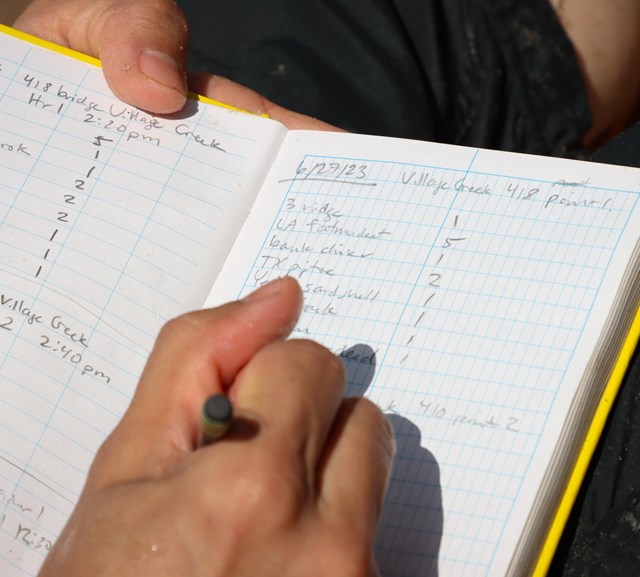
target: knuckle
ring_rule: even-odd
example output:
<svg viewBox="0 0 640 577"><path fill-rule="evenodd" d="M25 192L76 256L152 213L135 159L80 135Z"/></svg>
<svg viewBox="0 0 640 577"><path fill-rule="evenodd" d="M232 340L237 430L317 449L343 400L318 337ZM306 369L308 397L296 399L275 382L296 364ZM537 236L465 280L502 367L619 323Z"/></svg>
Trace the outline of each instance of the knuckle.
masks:
<svg viewBox="0 0 640 577"><path fill-rule="evenodd" d="M288 530L296 524L305 503L304 490L297 475L287 474L286 467L262 466L257 469L253 467L234 475L233 483L228 486L224 498L224 512L225 526L238 538L259 534L265 534ZM206 491L200 498L204 500L201 510L205 512L209 511L211 516L210 523L218 522L220 510L220 495L207 495ZM211 507L210 499L215 499L215 506ZM256 523L256 519L260 519L260 523Z"/></svg>
<svg viewBox="0 0 640 577"><path fill-rule="evenodd" d="M114 445L113 434L105 439L99 447L95 454L92 464L92 469L97 469L101 467L106 463L110 462L115 449Z"/></svg>
<svg viewBox="0 0 640 577"><path fill-rule="evenodd" d="M339 358L326 348L315 341L300 339L294 339L285 343L289 350L284 353L298 358L305 368L316 367L322 370L322 374L326 374L329 380L343 384L344 378L344 367Z"/></svg>
<svg viewBox="0 0 640 577"><path fill-rule="evenodd" d="M299 483L286 474L282 467L276 468L272 467L261 471L260 475L255 475L247 479L241 490L243 499L252 513L263 510L267 507L276 505L279 514L275 518L287 519L298 511L301 500L301 494Z"/></svg>
<svg viewBox="0 0 640 577"><path fill-rule="evenodd" d="M282 342L273 343L258 353L251 364L249 370L262 375L272 375L277 374L280 380L285 379L292 383L314 383L334 392L342 394L345 380L343 363L326 348L311 340L293 339Z"/></svg>
<svg viewBox="0 0 640 577"><path fill-rule="evenodd" d="M117 436L117 429L105 439L99 447L95 454L89 470L87 483L92 485L101 484L108 480L113 474L119 470L118 466L120 454Z"/></svg>

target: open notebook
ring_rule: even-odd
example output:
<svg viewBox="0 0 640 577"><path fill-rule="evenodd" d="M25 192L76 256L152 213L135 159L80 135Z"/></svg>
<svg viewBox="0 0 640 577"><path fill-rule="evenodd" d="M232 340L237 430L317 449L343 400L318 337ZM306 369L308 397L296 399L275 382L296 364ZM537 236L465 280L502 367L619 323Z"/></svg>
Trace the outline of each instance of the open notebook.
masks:
<svg viewBox="0 0 640 577"><path fill-rule="evenodd" d="M125 410L158 330L166 320L184 311L236 298L275 276L292 275L306 292L305 310L293 335L315 338L342 356L347 368L350 394L367 395L392 416L399 448L377 543L377 558L384 576L497 577L544 573L590 452L635 341L633 319L639 300L640 170L360 135L287 131L277 122L194 99L178 117L157 117L131 108L111 96L94 61L55 50L0 28L0 574L4 577L34 576L76 502L94 452Z"/></svg>

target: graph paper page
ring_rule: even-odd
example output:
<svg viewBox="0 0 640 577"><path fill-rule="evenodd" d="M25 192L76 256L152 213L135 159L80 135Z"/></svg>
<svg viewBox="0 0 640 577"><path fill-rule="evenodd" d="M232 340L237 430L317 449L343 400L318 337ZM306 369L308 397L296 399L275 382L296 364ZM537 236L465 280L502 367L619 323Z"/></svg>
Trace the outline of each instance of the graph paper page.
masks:
<svg viewBox="0 0 640 577"><path fill-rule="evenodd" d="M109 95L100 69L0 33L0 576L19 577L35 574L75 503L95 450L122 415L159 328L168 319L188 309L200 308L252 201L250 194L264 175L268 161L263 154L276 149L282 128L252 116L192 101L177 119L154 117L123 104Z"/></svg>
<svg viewBox="0 0 640 577"><path fill-rule="evenodd" d="M208 302L214 304L238 296L277 276L296 276L305 292L304 312L292 336L315 338L343 357L347 368L348 394L367 395L391 416L399 448L377 543L377 560L385 577L498 577L504 575L572 396L602 325L638 232L638 172L538 158L357 136L291 133Z"/></svg>

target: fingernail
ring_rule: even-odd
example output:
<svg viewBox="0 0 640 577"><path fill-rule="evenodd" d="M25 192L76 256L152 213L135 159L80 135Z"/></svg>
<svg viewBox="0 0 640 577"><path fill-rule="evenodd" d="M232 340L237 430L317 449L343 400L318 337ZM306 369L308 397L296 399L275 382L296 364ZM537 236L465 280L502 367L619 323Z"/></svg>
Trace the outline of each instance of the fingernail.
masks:
<svg viewBox="0 0 640 577"><path fill-rule="evenodd" d="M267 283L254 291L243 298L241 302L250 303L254 303L271 298L279 293L282 286L283 278L278 278Z"/></svg>
<svg viewBox="0 0 640 577"><path fill-rule="evenodd" d="M151 49L146 49L141 52L139 59L139 67L142 73L163 85L183 93L185 81L181 72L180 68L175 60L168 55L160 51Z"/></svg>

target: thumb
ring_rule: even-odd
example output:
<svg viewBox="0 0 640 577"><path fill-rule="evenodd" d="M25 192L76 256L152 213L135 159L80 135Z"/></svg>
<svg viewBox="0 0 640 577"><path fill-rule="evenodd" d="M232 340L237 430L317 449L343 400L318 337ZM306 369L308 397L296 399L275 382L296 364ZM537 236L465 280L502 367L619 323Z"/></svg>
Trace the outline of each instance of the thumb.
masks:
<svg viewBox="0 0 640 577"><path fill-rule="evenodd" d="M302 293L296 281L285 277L270 282L243 299L217 308L189 313L173 320L161 331L127 412L113 433L103 445L94 461L86 489L89 493L97 488L142 478L159 478L173 471L196 446L199 434L198 417L203 402L209 395L223 392L233 384L238 374L257 352L267 345L288 335L296 322L302 306Z"/></svg>
<svg viewBox="0 0 640 577"><path fill-rule="evenodd" d="M14 23L15 28L101 59L106 82L117 97L137 107L158 114L175 112L185 105L187 93L186 70L186 58L188 39L188 28L185 17L173 0L94 0L90 2L78 2L74 0L34 0Z"/></svg>

